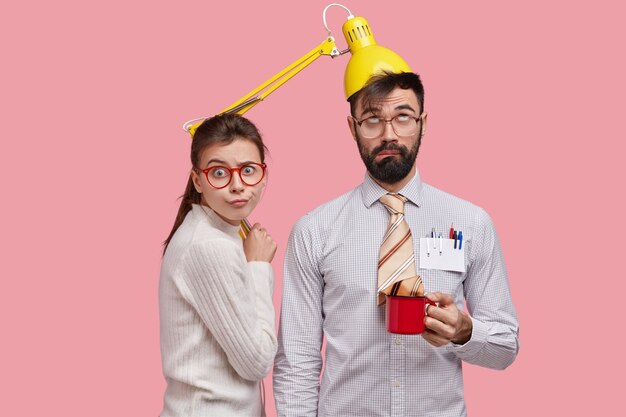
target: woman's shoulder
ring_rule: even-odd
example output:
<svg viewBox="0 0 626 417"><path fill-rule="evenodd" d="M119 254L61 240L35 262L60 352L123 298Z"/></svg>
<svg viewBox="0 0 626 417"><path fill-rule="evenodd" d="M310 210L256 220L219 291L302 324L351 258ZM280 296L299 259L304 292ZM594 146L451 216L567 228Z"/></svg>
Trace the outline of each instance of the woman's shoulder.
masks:
<svg viewBox="0 0 626 417"><path fill-rule="evenodd" d="M224 250L228 253L232 252L236 254L240 245L233 238L223 231L214 227L196 212L190 211L186 216L183 222L171 239L164 257L174 262L180 261L188 256L191 249L195 248L196 253L198 249L221 251Z"/></svg>
<svg viewBox="0 0 626 417"><path fill-rule="evenodd" d="M225 247L232 248L236 248L241 246L240 236L233 237L223 230L217 228L205 219L198 219L189 230L189 238L187 242L188 246L193 247L199 246L212 248L215 247L220 248Z"/></svg>

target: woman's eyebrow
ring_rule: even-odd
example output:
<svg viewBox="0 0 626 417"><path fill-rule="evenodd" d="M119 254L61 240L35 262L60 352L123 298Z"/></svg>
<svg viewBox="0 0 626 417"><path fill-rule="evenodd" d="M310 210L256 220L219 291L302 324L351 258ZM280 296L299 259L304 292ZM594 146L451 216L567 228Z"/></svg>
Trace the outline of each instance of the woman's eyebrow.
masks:
<svg viewBox="0 0 626 417"><path fill-rule="evenodd" d="M215 162L220 163L226 165L226 162L222 160L215 158L208 160L206 166L210 165L210 164Z"/></svg>
<svg viewBox="0 0 626 417"><path fill-rule="evenodd" d="M227 162L223 160L217 158L213 158L207 162L206 166L210 165L212 163L219 163L225 165L223 166L228 166ZM251 160L247 160L241 162L236 165L239 166L239 167L253 163L257 164L261 164L261 162L259 162Z"/></svg>

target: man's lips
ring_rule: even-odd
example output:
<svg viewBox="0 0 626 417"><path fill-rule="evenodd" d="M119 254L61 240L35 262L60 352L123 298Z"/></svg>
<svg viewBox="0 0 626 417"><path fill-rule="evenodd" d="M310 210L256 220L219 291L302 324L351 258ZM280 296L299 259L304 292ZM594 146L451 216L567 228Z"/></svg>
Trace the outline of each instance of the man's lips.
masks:
<svg viewBox="0 0 626 417"><path fill-rule="evenodd" d="M400 151L396 150L383 150L379 152L376 157L378 159L384 158L389 156L393 156L400 155Z"/></svg>

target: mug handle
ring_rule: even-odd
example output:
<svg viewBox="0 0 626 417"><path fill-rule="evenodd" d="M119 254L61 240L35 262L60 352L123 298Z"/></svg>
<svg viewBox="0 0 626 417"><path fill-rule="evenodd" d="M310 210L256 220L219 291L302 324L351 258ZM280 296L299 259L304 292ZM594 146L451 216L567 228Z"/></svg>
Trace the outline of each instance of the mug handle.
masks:
<svg viewBox="0 0 626 417"><path fill-rule="evenodd" d="M426 317L428 315L427 310L428 312L428 307L429 305L438 306L437 303L425 297L424 296L425 300L425 313Z"/></svg>

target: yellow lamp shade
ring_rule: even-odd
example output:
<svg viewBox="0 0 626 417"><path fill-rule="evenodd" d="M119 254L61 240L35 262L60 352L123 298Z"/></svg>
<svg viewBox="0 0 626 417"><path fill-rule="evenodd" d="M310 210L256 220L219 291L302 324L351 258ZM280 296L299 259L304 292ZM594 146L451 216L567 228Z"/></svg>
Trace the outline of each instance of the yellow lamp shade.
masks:
<svg viewBox="0 0 626 417"><path fill-rule="evenodd" d="M343 33L351 53L351 57L347 65L344 77L344 84L345 94L347 99L364 87L373 75L383 72L401 73L402 72L411 72L410 67L399 55L387 48L377 45L367 21L361 17L354 17L347 20L342 27Z"/></svg>

